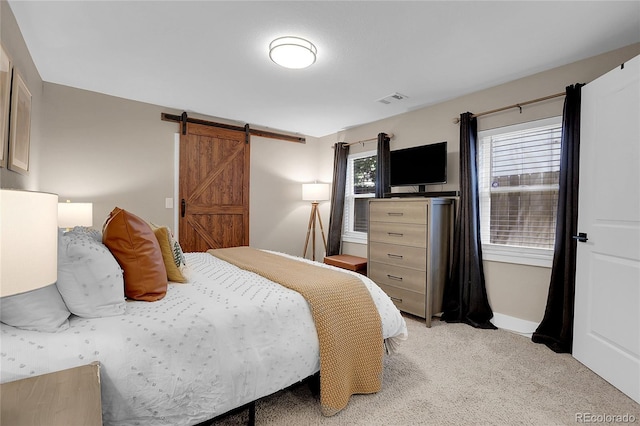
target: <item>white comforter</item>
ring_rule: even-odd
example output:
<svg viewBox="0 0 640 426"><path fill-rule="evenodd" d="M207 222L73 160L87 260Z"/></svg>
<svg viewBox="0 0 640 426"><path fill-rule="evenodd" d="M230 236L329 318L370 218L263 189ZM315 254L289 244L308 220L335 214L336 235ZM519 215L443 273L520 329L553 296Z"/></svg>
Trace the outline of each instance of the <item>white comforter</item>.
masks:
<svg viewBox="0 0 640 426"><path fill-rule="evenodd" d="M0 383L100 361L101 366L103 419L105 425L188 425L200 422L277 391L319 371L319 352L316 331L307 303L298 293L204 253L187 253L186 257L192 273L191 282L184 284L170 284L166 297L156 303L128 301L126 315L94 319L85 319L72 316L69 329L59 333L45 333L21 330L2 324L0 328ZM383 335L391 345L406 337L407 331L404 320L389 298L368 278L355 274L362 278L372 295L383 322Z"/></svg>

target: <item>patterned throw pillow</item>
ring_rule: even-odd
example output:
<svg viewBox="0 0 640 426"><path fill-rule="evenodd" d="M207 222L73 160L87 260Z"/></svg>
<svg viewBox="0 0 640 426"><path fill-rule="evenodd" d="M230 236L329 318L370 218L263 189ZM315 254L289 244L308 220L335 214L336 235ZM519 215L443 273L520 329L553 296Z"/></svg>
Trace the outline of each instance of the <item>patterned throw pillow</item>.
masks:
<svg viewBox="0 0 640 426"><path fill-rule="evenodd" d="M170 229L165 226L159 226L154 224L150 224L159 243L167 272L168 279L173 282L182 283L189 281L189 273L184 254L181 247L174 237Z"/></svg>
<svg viewBox="0 0 640 426"><path fill-rule="evenodd" d="M125 313L126 305L124 293L124 283L122 270L114 257L108 249L101 241L101 237L99 232L76 226L72 231L59 235L58 250L58 274L57 287L70 311L75 315L86 318L93 318L120 315Z"/></svg>
<svg viewBox="0 0 640 426"><path fill-rule="evenodd" d="M77 235L82 234L86 235L90 237L96 241L102 244L102 235L100 231L96 229L90 227L82 226L74 226L70 232Z"/></svg>

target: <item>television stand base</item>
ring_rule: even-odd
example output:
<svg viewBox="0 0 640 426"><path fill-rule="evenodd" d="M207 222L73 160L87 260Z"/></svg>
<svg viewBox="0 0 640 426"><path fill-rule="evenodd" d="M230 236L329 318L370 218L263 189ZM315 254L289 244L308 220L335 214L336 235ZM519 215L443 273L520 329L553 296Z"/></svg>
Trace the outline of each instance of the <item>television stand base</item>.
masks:
<svg viewBox="0 0 640 426"><path fill-rule="evenodd" d="M416 192L388 192L384 194L384 198L403 197L460 197L460 191L418 191Z"/></svg>

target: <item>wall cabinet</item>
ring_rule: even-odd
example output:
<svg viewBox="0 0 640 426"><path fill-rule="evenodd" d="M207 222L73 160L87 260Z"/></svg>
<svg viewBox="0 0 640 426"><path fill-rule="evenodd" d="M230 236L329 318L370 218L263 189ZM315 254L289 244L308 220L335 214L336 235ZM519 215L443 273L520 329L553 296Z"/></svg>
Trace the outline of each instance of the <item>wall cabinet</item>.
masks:
<svg viewBox="0 0 640 426"><path fill-rule="evenodd" d="M449 272L453 226L454 203L452 199L442 198L386 198L369 200L368 258L368 276L382 288L391 298L397 307L402 311L424 318L427 326L431 326L431 316L442 312L442 299L445 282Z"/></svg>

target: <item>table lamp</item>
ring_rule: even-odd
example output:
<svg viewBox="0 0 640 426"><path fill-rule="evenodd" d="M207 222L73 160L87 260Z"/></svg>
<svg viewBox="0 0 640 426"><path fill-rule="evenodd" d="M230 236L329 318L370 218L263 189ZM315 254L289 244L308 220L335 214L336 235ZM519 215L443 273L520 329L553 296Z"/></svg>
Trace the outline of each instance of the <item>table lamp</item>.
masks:
<svg viewBox="0 0 640 426"><path fill-rule="evenodd" d="M58 236L57 219L57 208L58 198L56 194L18 190L0 189L0 297L10 296L42 288L55 283L57 279L57 240Z"/></svg>
<svg viewBox="0 0 640 426"><path fill-rule="evenodd" d="M58 203L58 227L64 228L68 231L75 226L92 226L93 214L92 203L73 203L68 200L64 203Z"/></svg>

